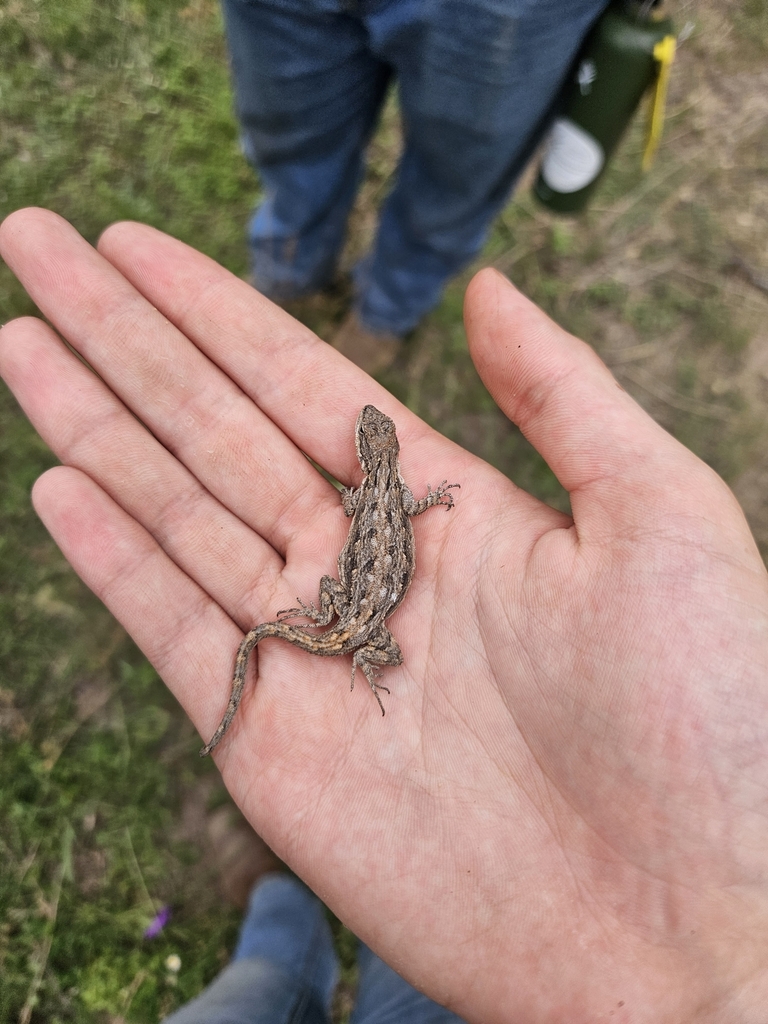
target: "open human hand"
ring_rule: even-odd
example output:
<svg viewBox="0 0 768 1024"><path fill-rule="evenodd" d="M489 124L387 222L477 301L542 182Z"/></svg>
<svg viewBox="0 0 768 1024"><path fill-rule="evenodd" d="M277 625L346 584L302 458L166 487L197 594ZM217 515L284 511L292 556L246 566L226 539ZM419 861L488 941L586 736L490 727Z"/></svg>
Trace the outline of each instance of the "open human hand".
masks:
<svg viewBox="0 0 768 1024"><path fill-rule="evenodd" d="M366 685L349 692L349 659L319 659L275 639L260 644L238 715L214 755L229 790L259 833L347 924L408 980L471 1021L549 1024L592 1022L766 1021L768 1006L768 578L736 500L717 476L653 422L618 385L590 348L563 332L492 270L477 274L466 294L466 324L473 359L499 405L543 455L571 496L573 519L541 504L486 464L436 434L366 375L241 281L189 247L143 225L109 227L95 252L66 222L46 210L11 214L0 229L0 251L54 327L98 374L97 378L39 319L17 319L0 331L0 370L38 431L63 461L34 485L34 506L71 564L131 633L207 740L220 720L229 692L234 654L245 630L301 600L314 600L321 574L332 573L348 528L337 493L302 452L348 486L360 483L352 431L359 408L371 402L396 421L404 479L419 496L429 479L461 482L454 511L415 519L417 571L406 600L388 622L405 659L382 680L391 690L384 719Z"/></svg>

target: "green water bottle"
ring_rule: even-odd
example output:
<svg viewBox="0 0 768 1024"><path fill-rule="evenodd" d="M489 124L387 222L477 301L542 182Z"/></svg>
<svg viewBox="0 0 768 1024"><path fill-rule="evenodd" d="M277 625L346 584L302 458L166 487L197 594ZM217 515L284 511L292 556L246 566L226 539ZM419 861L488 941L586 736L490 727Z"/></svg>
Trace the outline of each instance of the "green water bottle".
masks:
<svg viewBox="0 0 768 1024"><path fill-rule="evenodd" d="M656 92L652 105L651 122L644 166L648 164L660 136L667 77L674 54L675 42L670 18L656 18L649 0L615 0L598 21L586 40L564 92L562 106L549 134L538 176L533 189L536 196L545 205L556 212L575 213L584 208L621 136L629 123L644 93L655 82Z"/></svg>

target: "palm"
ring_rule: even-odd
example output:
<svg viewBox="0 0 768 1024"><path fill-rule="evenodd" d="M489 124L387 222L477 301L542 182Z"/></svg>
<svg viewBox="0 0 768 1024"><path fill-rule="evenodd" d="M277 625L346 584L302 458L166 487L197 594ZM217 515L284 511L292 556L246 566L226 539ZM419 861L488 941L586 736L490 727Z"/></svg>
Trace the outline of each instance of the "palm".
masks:
<svg viewBox="0 0 768 1024"><path fill-rule="evenodd" d="M370 401L396 418L404 476L418 498L428 480L461 482L455 510L431 510L416 521L417 574L406 601L388 622L404 653L403 668L387 669L384 720L362 679L350 695L348 659L316 659L277 640L264 641L238 716L216 756L228 787L260 833L356 931L417 984L474 1019L558 1021L634 1005L637 1020L677 1020L757 972L764 959L765 880L765 768L755 752L768 705L768 591L765 574L735 502L715 476L642 415L593 357L490 275L475 280L468 301L468 329L476 361L500 403L542 451L571 494L574 521L539 504L485 465L433 433L366 377L241 283L187 248L138 225L113 228L100 246L117 272L56 218L39 212L18 214L3 227L3 251L45 313L104 378L111 391L64 350L40 322L21 321L3 331L2 372L67 467L49 473L36 485L35 504L70 561L128 627L208 740L226 703L234 652L244 629L301 600L314 601L321 574L333 571L347 528L337 493L303 457L303 450L345 484L359 483L351 430L359 407ZM746 919L745 956L729 974L707 935Z"/></svg>

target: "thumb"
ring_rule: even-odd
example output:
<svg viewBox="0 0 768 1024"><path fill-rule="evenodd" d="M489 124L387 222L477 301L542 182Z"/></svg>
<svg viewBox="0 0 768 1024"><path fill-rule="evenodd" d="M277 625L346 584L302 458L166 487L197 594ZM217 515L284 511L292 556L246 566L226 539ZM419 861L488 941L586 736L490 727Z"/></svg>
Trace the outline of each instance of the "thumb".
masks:
<svg viewBox="0 0 768 1024"><path fill-rule="evenodd" d="M703 486L720 492L732 508L735 500L718 476L650 418L621 387L591 347L560 328L497 271L485 268L472 279L466 292L464 316L471 354L480 375L499 406L541 454L569 494L578 535L622 533L656 516L691 510L693 498L700 499Z"/></svg>

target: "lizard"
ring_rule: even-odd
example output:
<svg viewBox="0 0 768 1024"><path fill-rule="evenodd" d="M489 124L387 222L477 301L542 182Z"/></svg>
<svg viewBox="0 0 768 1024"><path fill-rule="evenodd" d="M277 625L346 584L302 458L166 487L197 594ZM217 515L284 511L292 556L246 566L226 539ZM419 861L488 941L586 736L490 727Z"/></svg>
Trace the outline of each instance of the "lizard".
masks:
<svg viewBox="0 0 768 1024"><path fill-rule="evenodd" d="M433 491L428 484L426 497L416 500L400 475L399 444L393 420L370 404L359 412L355 428L355 447L364 478L358 488L344 488L341 493L343 512L352 519L347 539L338 557L338 580L325 574L320 580L318 605L298 600L298 607L278 612L275 620L257 625L246 634L237 651L231 694L225 713L210 742L201 749L200 756L206 756L217 746L235 717L242 695L249 655L260 642L269 637L278 637L312 654L326 657L352 654L351 690L358 666L363 672L384 716L385 711L378 691L391 692L377 680L382 667L402 665L402 650L384 623L405 598L415 572L415 547L411 518L438 504L450 509L455 505L450 490L461 486L444 482ZM305 618L311 621L304 625L290 624L287 619ZM331 627L322 633L314 633L314 628Z"/></svg>

